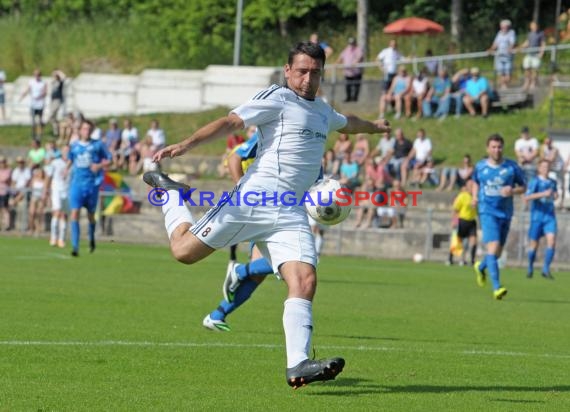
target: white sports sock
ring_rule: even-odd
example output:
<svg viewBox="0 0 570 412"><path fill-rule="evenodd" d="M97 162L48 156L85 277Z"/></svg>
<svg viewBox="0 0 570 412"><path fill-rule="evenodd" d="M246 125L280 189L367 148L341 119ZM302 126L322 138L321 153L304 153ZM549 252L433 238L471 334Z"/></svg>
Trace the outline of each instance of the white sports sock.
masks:
<svg viewBox="0 0 570 412"><path fill-rule="evenodd" d="M57 239L58 229L58 224L59 220L57 217L53 216L52 215L50 229L51 229L50 236L51 239Z"/></svg>
<svg viewBox="0 0 570 412"><path fill-rule="evenodd" d="M65 219L66 218L63 218L59 220L59 240L64 241L65 239L66 229L67 223Z"/></svg>
<svg viewBox="0 0 570 412"><path fill-rule="evenodd" d="M320 233L317 233L315 236L315 248L318 256L320 255L322 248L323 244L323 240L324 240Z"/></svg>
<svg viewBox="0 0 570 412"><path fill-rule="evenodd" d="M186 223L194 224L195 222L189 208L184 204L180 205L180 194L178 190L169 190L168 193L169 197L167 203L162 206L162 210L165 220L165 227L169 238L169 240L174 230L181 224Z"/></svg>
<svg viewBox="0 0 570 412"><path fill-rule="evenodd" d="M308 354L310 349L311 339L313 326L312 323L312 302L308 300L300 298L289 298L284 302L283 325L285 333L287 358L287 368L293 367L304 360L309 358Z"/></svg>

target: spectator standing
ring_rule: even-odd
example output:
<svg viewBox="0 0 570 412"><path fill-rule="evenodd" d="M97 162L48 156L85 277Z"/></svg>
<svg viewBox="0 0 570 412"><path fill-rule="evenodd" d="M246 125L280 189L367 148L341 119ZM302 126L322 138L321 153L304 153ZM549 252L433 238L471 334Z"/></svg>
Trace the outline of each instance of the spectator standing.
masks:
<svg viewBox="0 0 570 412"><path fill-rule="evenodd" d="M432 105L435 105L437 108L434 116L442 119L446 118L449 111L451 86L451 82L446 69L442 68L438 73L438 75L434 80L432 86L429 90L423 102L423 115L426 117L432 117Z"/></svg>
<svg viewBox="0 0 570 412"><path fill-rule="evenodd" d="M126 169L131 165L136 165L138 161L138 155L136 147L139 141L137 128L133 126L131 119L124 119L124 127L121 133L121 145L119 158L118 167Z"/></svg>
<svg viewBox="0 0 570 412"><path fill-rule="evenodd" d="M59 115L60 109L63 109L64 105L64 88L65 80L66 76L64 72L60 70L56 70L52 72L51 94L50 109L50 113L48 121L52 124L52 134L55 138L60 136L59 123Z"/></svg>
<svg viewBox="0 0 570 412"><path fill-rule="evenodd" d="M439 63L436 59L432 58L433 56L433 52L431 49L427 49L425 57L430 58L430 59L425 61L425 68L426 68L429 75L434 76L439 72Z"/></svg>
<svg viewBox="0 0 570 412"><path fill-rule="evenodd" d="M4 121L6 117L5 110L5 91L4 84L6 80L6 75L4 71L0 69L0 110L2 117L2 121Z"/></svg>
<svg viewBox="0 0 570 412"><path fill-rule="evenodd" d="M517 161L520 166L524 171L527 182L536 175L536 165L539 155L539 144L537 138L531 137L528 126L522 127L520 137L515 142L514 150L516 155Z"/></svg>
<svg viewBox="0 0 570 412"><path fill-rule="evenodd" d="M380 68L383 73L383 88L384 92L388 91L391 85L393 78L397 75L398 62L403 58L397 49L397 43L395 39L391 39L389 43L388 47L384 49L378 54L377 58Z"/></svg>
<svg viewBox="0 0 570 412"><path fill-rule="evenodd" d="M500 29L497 33L489 51L490 52L494 53L495 57L494 63L496 72L499 78L500 89L506 89L509 83L511 78L515 44L516 42L516 36L514 31L511 27L511 20L505 19L500 22Z"/></svg>
<svg viewBox="0 0 570 412"><path fill-rule="evenodd" d="M356 65L364 61L363 51L357 44L355 38L351 37L348 40L348 45L343 50L335 63L344 65L344 69L343 69L345 81L346 95L344 102L357 102L361 85L363 71L362 67L357 67Z"/></svg>
<svg viewBox="0 0 570 412"><path fill-rule="evenodd" d="M525 74L525 80L522 88L527 91L532 91L536 87L538 76L538 71L540 67L546 44L544 32L539 30L539 25L533 21L529 25L529 31L527 35L527 38L517 49L532 48L539 49L537 50L529 51L523 59L523 67Z"/></svg>
<svg viewBox="0 0 570 412"><path fill-rule="evenodd" d="M11 179L12 189L12 206L17 207L21 202L25 200L26 206L26 215L27 217L28 190L29 182L32 176L31 171L26 165L25 159L19 155L16 159L16 167L12 171ZM25 231L25 226L20 229Z"/></svg>
<svg viewBox="0 0 570 412"><path fill-rule="evenodd" d="M10 230L10 212L9 205L10 191L11 177L12 171L8 164L6 157L0 155L0 230Z"/></svg>
<svg viewBox="0 0 570 412"><path fill-rule="evenodd" d="M489 85L487 79L484 77L480 76L479 68L473 67L470 72L471 77L467 80L465 88L465 94L463 97L463 103L471 116L476 116L475 105L480 105L482 114L485 119L488 115L489 103Z"/></svg>
<svg viewBox="0 0 570 412"><path fill-rule="evenodd" d="M320 48L324 51L326 60L330 58L334 52L333 48L326 42L319 39L319 34L315 32L310 35L309 42L315 44L319 45ZM327 101L326 97L323 92L322 87L320 87L316 95L320 97L324 100ZM321 82L324 82L325 74L325 68L323 68L321 78Z"/></svg>
<svg viewBox="0 0 570 412"><path fill-rule="evenodd" d="M20 101L29 94L30 96L30 109L32 124L32 138L37 139L41 139L43 132L43 113L45 106L45 99L47 95L47 85L41 76L41 71L37 68L33 74L34 78L30 80L27 87L21 96Z"/></svg>

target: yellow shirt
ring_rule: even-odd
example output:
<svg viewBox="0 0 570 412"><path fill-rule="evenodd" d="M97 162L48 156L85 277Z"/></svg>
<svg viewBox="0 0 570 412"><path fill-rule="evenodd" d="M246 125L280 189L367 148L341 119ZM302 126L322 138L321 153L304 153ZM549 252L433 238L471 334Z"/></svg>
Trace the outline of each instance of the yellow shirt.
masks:
<svg viewBox="0 0 570 412"><path fill-rule="evenodd" d="M453 205L453 209L458 213L458 217L463 220L470 221L475 220L477 215L477 211L472 205L472 195L466 191L461 191L455 199Z"/></svg>

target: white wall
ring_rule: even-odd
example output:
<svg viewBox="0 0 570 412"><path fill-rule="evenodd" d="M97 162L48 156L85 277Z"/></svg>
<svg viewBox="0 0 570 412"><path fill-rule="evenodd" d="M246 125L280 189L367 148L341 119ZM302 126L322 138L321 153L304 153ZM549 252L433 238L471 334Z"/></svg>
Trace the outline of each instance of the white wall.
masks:
<svg viewBox="0 0 570 412"><path fill-rule="evenodd" d="M235 106L242 103L273 82L280 69L268 67L230 66L210 66L204 70L145 70L137 75L128 75L83 73L73 79L68 79L66 89L66 111L80 111L89 118L135 114L177 112L194 112L217 106ZM22 76L13 82L5 84L6 96L6 123L15 124L30 124L29 96L20 102L19 98L32 77ZM43 120L48 121L50 88ZM44 80L51 86L51 79L45 76Z"/></svg>

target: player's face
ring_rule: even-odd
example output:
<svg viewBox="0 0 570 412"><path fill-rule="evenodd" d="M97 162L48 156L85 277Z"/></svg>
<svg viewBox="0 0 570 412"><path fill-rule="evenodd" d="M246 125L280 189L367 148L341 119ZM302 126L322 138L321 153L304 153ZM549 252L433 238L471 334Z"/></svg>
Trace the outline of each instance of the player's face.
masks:
<svg viewBox="0 0 570 412"><path fill-rule="evenodd" d="M549 170L549 166L548 162L540 162L537 170L539 175L543 177L547 177L548 175Z"/></svg>
<svg viewBox="0 0 570 412"><path fill-rule="evenodd" d="M85 141L89 139L90 135L90 125L86 123L82 123L79 130L80 139Z"/></svg>
<svg viewBox="0 0 570 412"><path fill-rule="evenodd" d="M490 141L487 147L487 153L490 159L491 159L496 162L500 162L502 160L503 146L504 145L497 141Z"/></svg>
<svg viewBox="0 0 570 412"><path fill-rule="evenodd" d="M285 66L285 79L286 77L288 87L301 97L308 99L314 99L319 88L322 70L322 62L304 54L299 54L293 57L293 62L291 65L287 64Z"/></svg>

